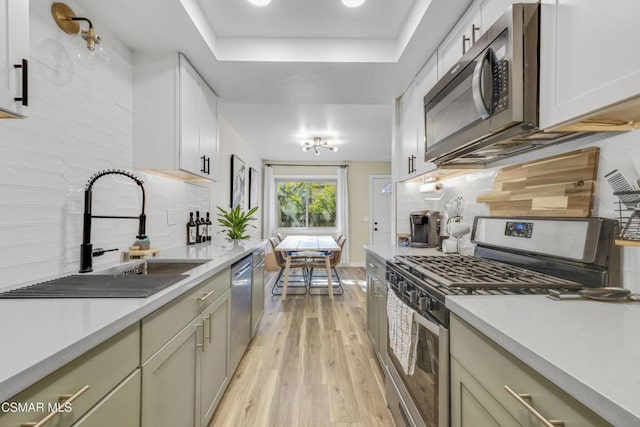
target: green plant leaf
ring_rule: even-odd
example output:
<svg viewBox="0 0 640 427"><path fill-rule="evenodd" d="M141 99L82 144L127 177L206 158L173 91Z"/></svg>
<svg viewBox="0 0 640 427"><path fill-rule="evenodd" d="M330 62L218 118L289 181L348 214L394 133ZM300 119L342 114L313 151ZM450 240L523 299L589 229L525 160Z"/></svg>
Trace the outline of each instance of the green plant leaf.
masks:
<svg viewBox="0 0 640 427"><path fill-rule="evenodd" d="M224 229L218 232L221 233L225 233L231 240L241 240L250 238L250 235L244 234L248 226L255 228L255 226L249 222L257 219L252 216L259 208L255 207L246 212L242 212L239 206L227 210L217 205L218 212L219 210L217 221Z"/></svg>

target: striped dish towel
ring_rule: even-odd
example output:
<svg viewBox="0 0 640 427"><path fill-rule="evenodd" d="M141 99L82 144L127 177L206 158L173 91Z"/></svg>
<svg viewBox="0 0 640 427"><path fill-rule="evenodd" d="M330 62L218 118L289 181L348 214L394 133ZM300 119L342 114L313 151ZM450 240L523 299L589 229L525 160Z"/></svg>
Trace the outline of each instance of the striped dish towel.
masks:
<svg viewBox="0 0 640 427"><path fill-rule="evenodd" d="M400 363L406 375L413 375L415 366L418 337L418 326L414 319L415 311L403 302L396 296L395 292L391 291L388 293L387 306L387 310L389 330L389 340L392 351Z"/></svg>

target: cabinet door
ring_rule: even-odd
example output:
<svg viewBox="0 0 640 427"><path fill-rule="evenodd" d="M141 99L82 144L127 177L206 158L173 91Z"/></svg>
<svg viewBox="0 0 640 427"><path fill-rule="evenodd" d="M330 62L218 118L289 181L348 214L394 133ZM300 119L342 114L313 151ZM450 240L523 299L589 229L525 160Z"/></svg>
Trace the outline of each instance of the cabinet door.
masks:
<svg viewBox="0 0 640 427"><path fill-rule="evenodd" d="M522 425L508 413L492 395L461 365L457 362L455 358L452 358L450 375L451 387L450 401L451 409L451 427L485 427L518 426Z"/></svg>
<svg viewBox="0 0 640 427"><path fill-rule="evenodd" d="M11 114L25 115L27 108L22 105L22 101L15 101L14 98L23 96L23 69L14 67L15 63L22 65L23 59L28 61L29 55L29 2L22 0L0 0L0 117L4 116L3 110Z"/></svg>
<svg viewBox="0 0 640 427"><path fill-rule="evenodd" d="M199 354L204 338L202 331L202 321L200 315L183 329L142 366L142 409L141 426L146 427L200 426L199 398L200 380L198 364Z"/></svg>
<svg viewBox="0 0 640 427"><path fill-rule="evenodd" d="M72 426L77 427L100 427L107 426L130 427L135 427L140 425L140 398L141 376L140 368L138 369L120 384L77 422Z"/></svg>
<svg viewBox="0 0 640 427"><path fill-rule="evenodd" d="M200 137L201 105L203 101L202 90L200 83L200 79L197 73L186 60L182 55L180 58L180 168L188 172L198 175L202 175L204 167L202 156L200 149Z"/></svg>
<svg viewBox="0 0 640 427"><path fill-rule="evenodd" d="M633 0L620 0L613 4L597 0L543 0L541 13L540 106L540 127L549 128L623 100L640 94L640 55L635 54L640 37L640 27L637 23L640 12L640 2Z"/></svg>
<svg viewBox="0 0 640 427"><path fill-rule="evenodd" d="M204 346L201 353L201 426L206 426L212 416L228 382L227 371L229 356L229 346L230 290L209 306L203 314L204 330Z"/></svg>
<svg viewBox="0 0 640 427"><path fill-rule="evenodd" d="M402 180L415 176L415 166L418 155L417 150L417 145L418 133L417 129L418 123L418 114L417 112L420 107L417 85L414 82L403 95L400 101L399 112L399 119L400 153L399 157L400 169L400 180Z"/></svg>
<svg viewBox="0 0 640 427"><path fill-rule="evenodd" d="M505 13L510 6L514 2L511 0L484 0L481 5L481 22L480 35L488 30L493 23L504 13ZM527 1L525 1L518 1L523 3Z"/></svg>
<svg viewBox="0 0 640 427"><path fill-rule="evenodd" d="M454 27L449 34L438 48L438 77L441 78L451 69L471 46L472 37L478 38L478 32L475 36L472 36L472 25L480 26L481 14L479 3L474 3L467 11ZM463 42L463 36L465 41Z"/></svg>
<svg viewBox="0 0 640 427"><path fill-rule="evenodd" d="M415 163L416 175L421 175L436 169L435 163L425 161L425 123L424 104L423 100L425 95L435 86L438 80L437 61L437 54L434 54L427 62L417 77L417 122L417 153Z"/></svg>
<svg viewBox="0 0 640 427"><path fill-rule="evenodd" d="M200 106L201 106L200 117L200 150L201 156L205 156L205 160L204 175L211 179L216 179L219 177L218 170L218 132L217 109L217 100L215 95L209 87L202 81L202 90Z"/></svg>
<svg viewBox="0 0 640 427"><path fill-rule="evenodd" d="M376 350L378 346L378 340L379 336L378 331L378 308L376 294L377 289L376 286L376 281L375 277L368 275L367 278L367 328L369 336L373 344L374 350Z"/></svg>

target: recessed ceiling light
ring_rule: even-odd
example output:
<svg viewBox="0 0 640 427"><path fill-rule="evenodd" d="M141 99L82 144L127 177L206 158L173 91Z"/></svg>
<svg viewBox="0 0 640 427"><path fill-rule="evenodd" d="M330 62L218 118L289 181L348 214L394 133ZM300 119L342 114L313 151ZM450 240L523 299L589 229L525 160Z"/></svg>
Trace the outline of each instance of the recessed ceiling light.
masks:
<svg viewBox="0 0 640 427"><path fill-rule="evenodd" d="M249 0L250 3L256 6L264 6L268 5L271 1L272 0Z"/></svg>
<svg viewBox="0 0 640 427"><path fill-rule="evenodd" d="M361 6L365 1L366 0L342 0L343 4L348 7L353 8Z"/></svg>

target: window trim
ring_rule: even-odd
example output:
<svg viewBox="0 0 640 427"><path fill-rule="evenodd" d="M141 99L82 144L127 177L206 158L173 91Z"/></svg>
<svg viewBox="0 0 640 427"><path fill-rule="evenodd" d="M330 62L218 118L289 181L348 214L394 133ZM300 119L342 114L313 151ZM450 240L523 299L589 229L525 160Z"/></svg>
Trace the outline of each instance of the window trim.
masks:
<svg viewBox="0 0 640 427"><path fill-rule="evenodd" d="M340 205L340 199L336 193L336 223L335 227L278 227L278 221L274 215L275 223L272 230L276 233L305 235L332 234L338 233L340 229L338 216L342 207ZM335 183L337 192L338 188L338 175L293 175L273 175L275 190L274 194L277 199L277 186L278 182L321 182L323 181ZM278 204L276 199L275 204L276 213L278 210Z"/></svg>

